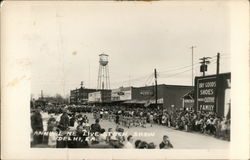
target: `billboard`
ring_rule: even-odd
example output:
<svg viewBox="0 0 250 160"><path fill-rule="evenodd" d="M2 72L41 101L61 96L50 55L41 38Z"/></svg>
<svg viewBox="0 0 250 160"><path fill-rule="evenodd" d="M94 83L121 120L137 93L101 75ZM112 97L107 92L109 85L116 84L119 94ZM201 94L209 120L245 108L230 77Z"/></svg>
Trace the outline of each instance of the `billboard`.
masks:
<svg viewBox="0 0 250 160"><path fill-rule="evenodd" d="M132 98L132 88L130 87L120 87L122 88L112 90L111 97L111 99L115 101L116 100L122 100L120 101L127 100L131 100Z"/></svg>
<svg viewBox="0 0 250 160"><path fill-rule="evenodd" d="M211 75L204 77L195 77L195 90L194 94L195 100L195 110L213 111L217 113L217 116L222 117L230 117L231 99L230 91L231 87L231 73L222 73L218 75Z"/></svg>
<svg viewBox="0 0 250 160"><path fill-rule="evenodd" d="M197 89L196 87L197 94L196 92L197 98L197 109L200 110L210 111L214 111L215 107L215 103L216 83L216 76L212 76L214 77L206 77L198 79L197 80L197 85L196 83Z"/></svg>

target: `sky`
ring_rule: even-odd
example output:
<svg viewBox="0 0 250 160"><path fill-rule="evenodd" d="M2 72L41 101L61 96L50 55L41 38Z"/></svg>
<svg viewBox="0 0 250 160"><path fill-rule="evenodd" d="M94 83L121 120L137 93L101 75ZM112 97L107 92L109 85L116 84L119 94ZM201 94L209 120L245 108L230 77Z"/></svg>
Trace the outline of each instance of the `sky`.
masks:
<svg viewBox="0 0 250 160"><path fill-rule="evenodd" d="M26 28L29 32L25 35L28 41L32 63L31 76L31 92L35 97L39 96L42 89L45 96L52 96L58 93L64 96L69 95L71 89L79 88L82 80L86 88L97 88L97 83L99 60L99 54L105 53L109 55L109 64L110 85L112 89L122 86L142 86L154 84L153 73L156 67L158 75L158 84L188 85L192 85L192 69L191 46L196 46L194 49L194 70L195 76L201 76L199 69L199 58L206 57L212 57L211 62L208 66L208 70L207 75L216 73L216 54L221 52L220 68L220 72L230 72L230 11L226 2L195 2L193 3L157 2L65 2L37 3L31 5Z"/></svg>

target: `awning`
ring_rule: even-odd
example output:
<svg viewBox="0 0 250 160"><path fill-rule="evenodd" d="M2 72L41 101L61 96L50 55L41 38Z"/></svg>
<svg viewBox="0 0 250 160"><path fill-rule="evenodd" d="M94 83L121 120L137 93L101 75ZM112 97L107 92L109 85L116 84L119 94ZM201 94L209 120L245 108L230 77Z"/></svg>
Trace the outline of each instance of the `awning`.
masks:
<svg viewBox="0 0 250 160"><path fill-rule="evenodd" d="M194 98L194 90L192 90L186 93L186 94L181 97L184 99L189 99L193 100Z"/></svg>
<svg viewBox="0 0 250 160"><path fill-rule="evenodd" d="M147 103L147 100L131 100L123 102L125 104L143 104Z"/></svg>
<svg viewBox="0 0 250 160"><path fill-rule="evenodd" d="M125 104L145 104L146 105L155 104L155 100L153 99L149 99L151 100L131 100L123 102ZM163 98L161 98L157 100L158 105L159 104L163 104Z"/></svg>

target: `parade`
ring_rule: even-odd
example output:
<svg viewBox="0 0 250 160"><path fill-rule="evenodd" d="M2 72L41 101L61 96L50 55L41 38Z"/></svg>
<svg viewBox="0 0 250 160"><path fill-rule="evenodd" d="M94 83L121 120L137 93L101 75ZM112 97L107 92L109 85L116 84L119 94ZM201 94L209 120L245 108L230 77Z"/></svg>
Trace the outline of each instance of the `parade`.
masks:
<svg viewBox="0 0 250 160"><path fill-rule="evenodd" d="M39 106L34 109L34 113L32 113L31 121L32 125L32 140L31 145L34 147L39 147L72 148L126 148L125 145L128 141L127 138L136 134L128 135L127 130L134 128L152 128L159 125L171 129L194 133L202 134L225 140L230 140L230 119L220 119L213 113L209 113L195 112L191 110L178 111L169 113L167 111L162 114L151 108L125 108L122 106L88 106L63 105L55 107L59 110L56 110L52 107L46 107L42 108ZM144 146L143 148L158 148L160 147L153 142L153 137L151 142L142 141L140 144ZM102 123L108 122L113 124L114 128L109 128L109 125L102 129ZM38 131L49 132L46 134L33 134ZM136 148L136 143L133 143L131 148ZM137 148L141 148L138 144ZM89 119L92 119L91 123Z"/></svg>
<svg viewBox="0 0 250 160"><path fill-rule="evenodd" d="M168 134L171 130L198 135L213 137L217 141L224 141L223 146L226 146L226 142L230 141L231 107L230 97L231 77L230 73L219 73L217 69L217 74L205 76L207 64L203 61L207 58L203 56L200 68L203 76L196 76L194 80L195 86L157 84L157 78L159 74L155 68L154 73L150 75L155 79L154 85L135 87L122 87L111 89L110 84L108 65L108 54L99 54L99 61L98 83L96 89L85 88L82 82L80 83L81 87L70 91L69 101L58 95L55 97L43 97L43 90L40 97L36 100L34 99L30 101L31 113L31 147L74 148L132 148L165 149L175 148L175 142L170 142L171 137ZM217 63L219 60L220 54L218 52L217 57ZM180 149L183 145L177 146ZM163 142L160 138L163 137Z"/></svg>

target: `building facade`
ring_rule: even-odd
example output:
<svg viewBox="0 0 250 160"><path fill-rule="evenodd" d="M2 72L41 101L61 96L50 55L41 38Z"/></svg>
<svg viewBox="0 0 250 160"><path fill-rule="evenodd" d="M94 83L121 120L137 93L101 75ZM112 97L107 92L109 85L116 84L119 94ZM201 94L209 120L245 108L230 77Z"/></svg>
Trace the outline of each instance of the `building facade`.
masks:
<svg viewBox="0 0 250 160"><path fill-rule="evenodd" d="M112 90L111 99L113 101L122 101L123 104L131 105L150 106L155 106L155 101L156 97L155 90L155 86L145 86L143 87L120 87L122 88ZM182 99L183 95L192 90L193 90L193 86L188 86L168 85L162 84L157 86L157 104L165 109L171 109L175 108L178 109L182 107L183 107L183 101Z"/></svg>
<svg viewBox="0 0 250 160"><path fill-rule="evenodd" d="M70 104L83 104L88 102L88 94L94 92L99 91L96 89L89 89L81 87L80 88L73 90L70 91Z"/></svg>
<svg viewBox="0 0 250 160"><path fill-rule="evenodd" d="M89 93L88 96L88 102L98 103L111 102L111 90L100 90L98 91Z"/></svg>

